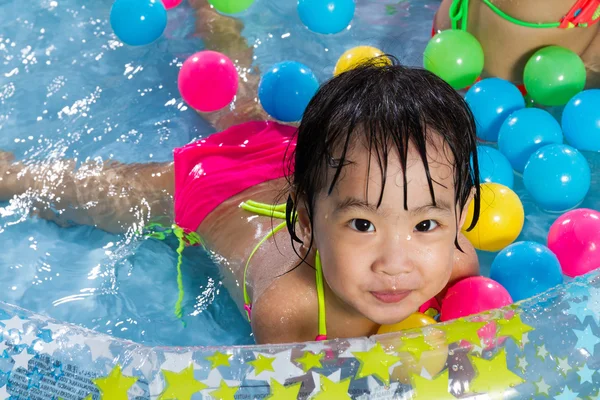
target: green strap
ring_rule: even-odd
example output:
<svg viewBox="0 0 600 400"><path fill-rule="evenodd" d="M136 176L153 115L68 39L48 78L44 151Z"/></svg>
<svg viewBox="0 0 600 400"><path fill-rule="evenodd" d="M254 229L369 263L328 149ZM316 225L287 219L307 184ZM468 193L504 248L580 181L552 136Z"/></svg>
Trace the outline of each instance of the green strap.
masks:
<svg viewBox="0 0 600 400"><path fill-rule="evenodd" d="M326 337L327 333L326 326L326 317L324 295L324 286L322 268L320 257L317 250L315 262L316 276L316 284L318 300L318 330L319 336ZM257 215L271 217L285 220L285 214L286 204L272 205L249 200L241 203L241 208ZM287 226L285 221L277 226L260 241L253 249L245 265L244 272L243 293L246 310L248 314L248 318L250 321L250 307L251 301L247 291L246 279L248 267L251 259L262 244L280 230Z"/></svg>
<svg viewBox="0 0 600 400"><path fill-rule="evenodd" d="M452 29L456 29L467 30L468 24L468 12L469 0L454 0L450 8L450 17L452 24ZM498 15L511 23L525 27L532 28L557 28L560 26L560 22L546 23L535 23L519 20L505 13L496 6L489 0L481 0Z"/></svg>
<svg viewBox="0 0 600 400"><path fill-rule="evenodd" d="M183 278L181 268L183 260L183 256L182 254L185 248L185 244L195 245L199 244L203 246L205 244L201 237L195 232L186 233L184 229L174 224L172 225L170 229L166 229L162 224L156 223L149 223L144 227L144 231L150 231L144 235L147 237L162 240L166 239L167 235L174 234L178 240L178 248L175 250L178 256L177 261L177 274L178 296L174 312L177 318L181 319L183 315L183 310L182 305L185 293L183 286ZM182 321L184 325L184 327L186 322Z"/></svg>
<svg viewBox="0 0 600 400"><path fill-rule="evenodd" d="M324 285L323 280L322 266L320 256L317 249L315 260L316 278L316 283L319 315L318 316L318 334L321 336L326 336L327 334L326 324L325 305Z"/></svg>

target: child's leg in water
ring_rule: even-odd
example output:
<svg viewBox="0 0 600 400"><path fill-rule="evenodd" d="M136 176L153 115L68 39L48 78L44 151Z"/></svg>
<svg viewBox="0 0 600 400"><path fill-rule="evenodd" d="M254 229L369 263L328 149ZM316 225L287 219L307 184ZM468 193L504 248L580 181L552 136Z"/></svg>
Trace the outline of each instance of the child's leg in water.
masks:
<svg viewBox="0 0 600 400"><path fill-rule="evenodd" d="M76 171L74 162L65 160L49 163L33 163L26 165L21 162L14 162L10 154L0 152L0 201L5 201L28 190L31 194L30 198L37 198L35 214L63 225L70 223L91 225L110 232L122 232L128 229L136 222L146 221L150 218L159 218L169 225L173 219L173 163L126 164L107 162L101 165L93 163L84 164ZM230 126L247 121L267 118L257 100L258 74L250 71L252 60L252 49L241 35L242 25L237 19L221 15L209 6L206 0L191 0L193 7L197 9L197 31L203 39L207 49L223 52L240 67L240 83L236 99L231 105L218 112L201 114L218 130L223 130Z"/></svg>

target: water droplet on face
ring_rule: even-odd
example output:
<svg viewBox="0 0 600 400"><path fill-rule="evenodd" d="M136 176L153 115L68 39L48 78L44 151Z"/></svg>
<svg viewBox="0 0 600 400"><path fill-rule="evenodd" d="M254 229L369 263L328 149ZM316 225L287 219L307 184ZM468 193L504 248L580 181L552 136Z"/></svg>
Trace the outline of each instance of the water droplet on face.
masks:
<svg viewBox="0 0 600 400"><path fill-rule="evenodd" d="M411 235L407 235L407 239L405 240L409 241L413 238L412 237Z"/></svg>

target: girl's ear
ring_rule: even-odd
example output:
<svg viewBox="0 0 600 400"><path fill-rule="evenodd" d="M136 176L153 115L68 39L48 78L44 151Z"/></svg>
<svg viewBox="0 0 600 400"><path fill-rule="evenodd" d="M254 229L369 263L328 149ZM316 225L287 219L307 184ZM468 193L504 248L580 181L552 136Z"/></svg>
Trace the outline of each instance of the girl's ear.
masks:
<svg viewBox="0 0 600 400"><path fill-rule="evenodd" d="M297 216L297 228L296 232L298 237L302 242L302 247L308 248L311 240L311 226L310 219L307 206L305 201L303 197L299 196L298 197L295 192L291 194L292 201L296 204Z"/></svg>

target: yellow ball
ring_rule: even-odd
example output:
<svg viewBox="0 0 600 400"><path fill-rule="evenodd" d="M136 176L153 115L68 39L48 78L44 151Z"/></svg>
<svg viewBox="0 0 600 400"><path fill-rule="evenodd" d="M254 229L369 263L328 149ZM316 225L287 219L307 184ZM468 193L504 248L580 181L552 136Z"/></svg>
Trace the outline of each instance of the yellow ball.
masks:
<svg viewBox="0 0 600 400"><path fill-rule="evenodd" d="M382 325L378 330L377 334L381 334L401 331L404 330L422 327L437 323L434 319L424 314L419 312L415 312L407 318L400 322L395 324L389 325Z"/></svg>
<svg viewBox="0 0 600 400"><path fill-rule="evenodd" d="M475 227L469 232L465 231L470 225L473 217L474 209L474 201L469 205L467 215L463 226L462 231L465 236L473 245L476 249L487 251L499 251L515 241L521 232L524 222L524 211L523 206L517 194L509 188L503 185L496 183L485 183L481 185L481 202L479 219Z"/></svg>
<svg viewBox="0 0 600 400"><path fill-rule="evenodd" d="M374 47L368 46L358 46L344 52L337 62L334 71L334 76L336 76L355 67L372 58L380 56L384 54L382 51ZM385 56L381 61L382 66L391 64L390 60Z"/></svg>

